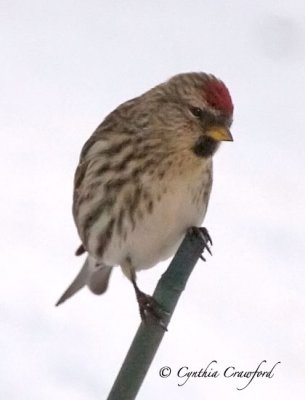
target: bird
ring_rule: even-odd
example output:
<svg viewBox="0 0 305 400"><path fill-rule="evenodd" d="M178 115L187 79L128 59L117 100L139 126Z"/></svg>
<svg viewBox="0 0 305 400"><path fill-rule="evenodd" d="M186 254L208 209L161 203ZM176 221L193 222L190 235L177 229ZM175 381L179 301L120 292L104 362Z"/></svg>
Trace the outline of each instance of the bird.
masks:
<svg viewBox="0 0 305 400"><path fill-rule="evenodd" d="M73 215L81 243L75 255L87 254L84 264L74 280L55 305L61 304L86 285L95 295L106 292L111 272L115 266L120 266L124 274L133 284L142 320L152 313L157 318L160 314L153 298L140 290L137 283L137 272L152 267L174 255L189 228L201 226L207 210L213 181L213 157L222 141L234 141L230 129L232 124L234 107L230 93L223 81L205 72L179 73L141 95L123 103L108 115L84 144L74 178ZM211 241L206 229L199 231L208 246Z"/></svg>

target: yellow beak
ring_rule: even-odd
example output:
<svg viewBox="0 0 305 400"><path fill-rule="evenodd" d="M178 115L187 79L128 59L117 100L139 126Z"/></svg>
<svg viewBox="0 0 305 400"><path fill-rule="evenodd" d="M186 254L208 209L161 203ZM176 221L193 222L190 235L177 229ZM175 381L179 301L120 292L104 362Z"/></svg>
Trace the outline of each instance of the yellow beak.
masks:
<svg viewBox="0 0 305 400"><path fill-rule="evenodd" d="M231 133L229 129L223 127L217 126L210 128L206 133L207 136L215 140L216 141L233 141L233 138Z"/></svg>

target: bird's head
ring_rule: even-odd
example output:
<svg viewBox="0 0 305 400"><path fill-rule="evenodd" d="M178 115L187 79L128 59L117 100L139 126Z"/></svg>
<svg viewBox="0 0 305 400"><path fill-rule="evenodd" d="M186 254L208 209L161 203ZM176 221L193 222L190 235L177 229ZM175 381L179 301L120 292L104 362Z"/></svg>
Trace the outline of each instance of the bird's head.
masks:
<svg viewBox="0 0 305 400"><path fill-rule="evenodd" d="M166 127L164 139L168 141L169 145L182 150L189 149L198 157L211 157L217 149L221 141L232 141L233 139L230 131L230 127L232 123L233 109L233 105L230 94L224 83L213 76L203 73L187 73L177 75L159 87L155 88L160 95L160 112L158 118L162 118L162 124Z"/></svg>

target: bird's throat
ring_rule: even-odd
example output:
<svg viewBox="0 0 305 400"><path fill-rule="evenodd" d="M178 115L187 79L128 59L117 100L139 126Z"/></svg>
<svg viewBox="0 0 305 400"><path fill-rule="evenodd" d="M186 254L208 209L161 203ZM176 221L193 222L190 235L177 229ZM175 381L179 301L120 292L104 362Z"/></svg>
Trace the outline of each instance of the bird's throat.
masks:
<svg viewBox="0 0 305 400"><path fill-rule="evenodd" d="M200 136L198 140L197 140L192 148L192 150L196 156L206 158L211 157L215 153L219 146L219 142L218 142L211 138L206 136Z"/></svg>

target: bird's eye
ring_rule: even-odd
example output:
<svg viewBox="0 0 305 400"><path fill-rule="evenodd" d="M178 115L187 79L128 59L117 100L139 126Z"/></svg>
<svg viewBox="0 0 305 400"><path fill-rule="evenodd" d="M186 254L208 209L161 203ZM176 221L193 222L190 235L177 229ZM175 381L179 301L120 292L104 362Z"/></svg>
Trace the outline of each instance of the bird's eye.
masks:
<svg viewBox="0 0 305 400"><path fill-rule="evenodd" d="M195 117L200 118L202 117L203 111L203 110L197 107L191 107L190 110Z"/></svg>

